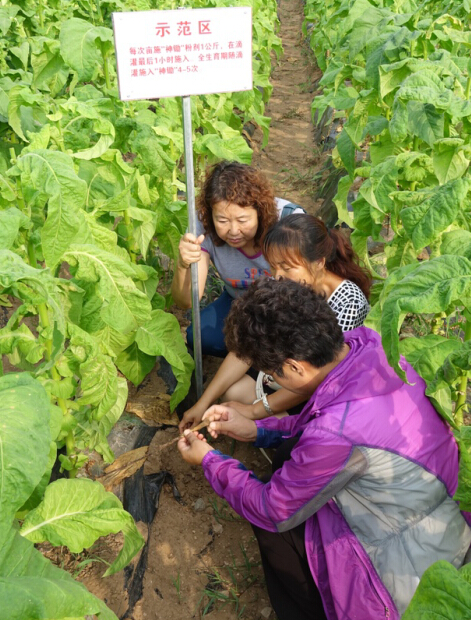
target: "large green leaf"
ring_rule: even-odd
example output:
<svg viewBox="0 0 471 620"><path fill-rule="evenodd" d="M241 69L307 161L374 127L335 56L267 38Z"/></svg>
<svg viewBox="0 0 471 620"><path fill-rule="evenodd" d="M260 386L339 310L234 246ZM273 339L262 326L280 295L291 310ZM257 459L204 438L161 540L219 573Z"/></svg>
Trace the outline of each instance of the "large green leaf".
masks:
<svg viewBox="0 0 471 620"><path fill-rule="evenodd" d="M100 353L87 360L80 365L80 372L82 376L81 385L81 393L80 397L77 401L79 405L93 405L93 419L98 421L112 408L116 401L118 381L117 370L111 358L106 355Z"/></svg>
<svg viewBox="0 0 471 620"><path fill-rule="evenodd" d="M8 105L8 121L10 125L15 132L24 142L29 142L25 134L29 132L34 133L40 130L47 122L44 97L40 94L34 94L27 86L14 86L8 93L9 104Z"/></svg>
<svg viewBox="0 0 471 620"><path fill-rule="evenodd" d="M450 353L460 348L461 344L459 340L446 338L437 334L429 334L420 338L412 337L406 338L400 342L399 350L401 354L405 356L407 360L427 383L433 380L437 371Z"/></svg>
<svg viewBox="0 0 471 620"><path fill-rule="evenodd" d="M464 140L459 138L445 138L437 141L433 144L433 161L434 171L440 183L443 184L451 180L462 177L469 165L469 161L463 148Z"/></svg>
<svg viewBox="0 0 471 620"><path fill-rule="evenodd" d="M445 416L449 419L453 420L453 415L451 403L455 386L459 379L463 376L469 375L471 368L471 341L461 343L451 351L437 371L433 380L429 385L427 389L427 394L436 400L436 393L444 393L447 397L448 408L444 407L440 401L437 407L441 414Z"/></svg>
<svg viewBox="0 0 471 620"><path fill-rule="evenodd" d="M13 245L20 229L27 229L31 227L31 223L27 216L25 215L15 207L10 208L0 212L0 249L10 249Z"/></svg>
<svg viewBox="0 0 471 620"><path fill-rule="evenodd" d="M464 230L458 229L443 234L440 249L441 254L454 254L464 256L469 259L471 259L471 232Z"/></svg>
<svg viewBox="0 0 471 620"><path fill-rule="evenodd" d="M400 213L404 227L413 242L415 249L419 251L437 238L449 225L453 223L464 202L471 185L469 179L457 179L435 188L433 192L421 202L415 206L403 208Z"/></svg>
<svg viewBox="0 0 471 620"><path fill-rule="evenodd" d="M49 420L50 416L50 403L44 388L34 379L26 373L10 374L0 377L0 505L0 544L11 525L14 514L27 500L39 483L47 467L51 436Z"/></svg>
<svg viewBox="0 0 471 620"><path fill-rule="evenodd" d="M471 307L471 261L463 257L451 255L444 255L420 264L411 271L392 288L384 303L381 324L382 342L390 364L396 371L399 376L405 380L405 373L399 365L399 342L398 333L403 320L407 313L436 313L446 311L453 303Z"/></svg>
<svg viewBox="0 0 471 620"><path fill-rule="evenodd" d="M137 288L132 278L143 280L147 279L146 272L114 255L92 245L73 245L63 255L62 259L73 265L78 265L76 277L87 282L97 282L97 294L101 299L100 316L104 322L122 333L126 333L136 329L150 318L151 305L146 295Z"/></svg>
<svg viewBox="0 0 471 620"><path fill-rule="evenodd" d="M99 620L117 620L115 614L99 599L87 591L84 585L76 581L65 571L52 565L34 546L31 542L22 537L14 528L9 530L7 539L0 548L0 600L2 604L0 608L0 620L66 620L72 618L82 618L96 614Z"/></svg>
<svg viewBox="0 0 471 620"><path fill-rule="evenodd" d="M396 235L391 244L385 246L384 250L387 259L386 264L389 274L399 268L417 261L416 254L411 241L404 235L402 236Z"/></svg>
<svg viewBox="0 0 471 620"><path fill-rule="evenodd" d="M127 401L128 393L128 388L126 379L119 376L117 384L117 396L114 404L101 418L98 422L89 423L87 413L84 414L83 424L80 424L80 414L75 414L80 426L75 431L76 444L79 449L95 450L103 456L104 461L110 463L115 459L108 443L107 437L113 427L122 415Z"/></svg>
<svg viewBox="0 0 471 620"><path fill-rule="evenodd" d="M239 161L250 165L252 157L252 150L241 135L236 132L238 134L228 138L221 137L213 133L202 136L197 135L194 146L194 152L208 156L218 160L223 159Z"/></svg>
<svg viewBox="0 0 471 620"><path fill-rule="evenodd" d="M38 341L26 324L22 323L15 329L11 329L7 326L0 330L0 354L11 355L17 354L20 358L24 358L29 364L37 364L44 356L46 352L45 344Z"/></svg>
<svg viewBox="0 0 471 620"><path fill-rule="evenodd" d="M407 104L408 120L408 128L412 135L416 136L431 146L437 140L443 137L444 133L444 117L442 113L438 112L432 104L416 101L409 101Z"/></svg>
<svg viewBox="0 0 471 620"><path fill-rule="evenodd" d="M72 158L65 153L43 149L29 152L18 158L16 166L10 172L20 174L24 194L35 196L40 192L47 201L47 218L41 232L42 248L45 259L49 267L55 267L79 228L77 213L85 203L86 193L86 183L76 175Z"/></svg>
<svg viewBox="0 0 471 620"><path fill-rule="evenodd" d="M347 200L350 189L352 182L350 176L344 176L339 180L337 192L334 198L334 203L336 207L339 220L348 224L351 224L353 219L353 213L349 212L347 206Z"/></svg>
<svg viewBox="0 0 471 620"><path fill-rule="evenodd" d="M348 134L344 128L337 139L337 149L343 164L349 175L352 180L355 166L355 146L353 142Z"/></svg>
<svg viewBox="0 0 471 620"><path fill-rule="evenodd" d="M28 301L27 294L35 304L46 303L48 311L48 319L52 324L49 332L45 330L39 334L41 338L45 335L52 339L52 348L49 361L44 361L40 366L35 368L35 372L39 374L49 369L55 363L57 356L61 353L65 338L66 321L63 307L60 303L60 293L58 289L58 279L53 278L48 269L36 269L28 265L16 254L8 250L0 250L0 286L6 289L15 286L22 285L21 294ZM30 348L33 356L37 354L36 344L31 339ZM26 330L22 331L21 338L25 347ZM5 328L5 332L10 331L9 327Z"/></svg>
<svg viewBox="0 0 471 620"><path fill-rule="evenodd" d="M59 39L61 46L61 54L67 64L76 71L81 81L92 80L97 67L102 64L102 45L106 53L112 49L113 43L113 34L111 29L103 27L98 27L87 21L76 18L72 18L62 23Z"/></svg>
<svg viewBox="0 0 471 620"><path fill-rule="evenodd" d="M454 428L454 434L459 446L460 462L458 477L458 486L453 499L458 500L461 510L471 512L471 427L462 424L458 429ZM471 584L471 575L468 571L468 580Z"/></svg>
<svg viewBox="0 0 471 620"><path fill-rule="evenodd" d="M427 569L423 574L418 587L405 613L401 620L468 620L471 616L471 585L469 577L465 575L466 566L459 571L452 565L444 561L438 561Z"/></svg>
<svg viewBox="0 0 471 620"><path fill-rule="evenodd" d="M134 342L117 355L115 362L118 368L125 376L129 380L136 386L140 384L151 370L155 367L156 355L148 355L142 351L141 351L136 342Z"/></svg>
<svg viewBox="0 0 471 620"><path fill-rule="evenodd" d="M171 366L178 383L176 388L171 397L170 404L172 410L187 394L189 387L194 364L192 357L188 353L180 331L180 327L176 317L161 310L153 310L151 320L144 326L140 327L136 334L136 343L143 352L149 355L163 356Z"/></svg>
<svg viewBox="0 0 471 620"><path fill-rule="evenodd" d="M59 41L52 39L43 39L40 41L33 39L32 45L31 64L33 71L33 83L36 88L49 91L53 97L57 95L65 85L69 74L69 70L66 66L60 54L60 46Z"/></svg>
<svg viewBox="0 0 471 620"><path fill-rule="evenodd" d="M115 138L115 131L113 123L102 115L99 105L94 100L87 102L82 102L70 101L60 107L71 115L71 118L67 124L64 139L66 146L70 144L70 148L75 151L72 155L74 158L88 160L101 157L106 152L113 142ZM84 131L82 125L85 121L89 134L97 134L99 137L96 143L86 148L75 148L76 146L73 139L77 132L76 126L80 134ZM83 140L83 135L78 139Z"/></svg>
<svg viewBox="0 0 471 620"><path fill-rule="evenodd" d="M42 503L27 515L19 533L32 542L42 542L47 540L54 545L65 545L75 554L92 545L101 536L112 533L124 532L124 545L116 559L104 575L111 575L123 569L145 543L130 514L123 510L121 503L114 494L106 491L100 483L87 479L60 479L48 486Z"/></svg>

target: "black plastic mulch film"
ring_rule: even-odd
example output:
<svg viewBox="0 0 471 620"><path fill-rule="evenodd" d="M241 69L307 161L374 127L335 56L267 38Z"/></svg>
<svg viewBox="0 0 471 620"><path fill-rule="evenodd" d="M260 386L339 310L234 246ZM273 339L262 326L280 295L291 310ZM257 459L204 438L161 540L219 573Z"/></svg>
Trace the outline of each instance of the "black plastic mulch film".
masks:
<svg viewBox="0 0 471 620"><path fill-rule="evenodd" d="M120 620L130 619L135 606L142 596L143 592L143 580L147 566L148 558L148 543L150 539L150 532L155 515L158 509L160 495L163 485L167 483L171 486L174 498L180 503L184 503L171 473L164 471L154 474L144 475L142 466L133 476L125 480L124 487L123 506L133 517L136 522L141 521L147 524L148 530L148 536L135 569L131 566L127 566L124 570L125 582L125 588L128 594L128 607L125 613L121 616ZM143 427L134 445L134 449L144 446L149 445L159 428Z"/></svg>

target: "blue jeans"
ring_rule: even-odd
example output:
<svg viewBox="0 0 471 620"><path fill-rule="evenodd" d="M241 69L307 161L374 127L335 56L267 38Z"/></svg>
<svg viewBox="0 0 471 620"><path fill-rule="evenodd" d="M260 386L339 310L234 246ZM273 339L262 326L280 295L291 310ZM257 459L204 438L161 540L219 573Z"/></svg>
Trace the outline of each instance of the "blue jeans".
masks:
<svg viewBox="0 0 471 620"><path fill-rule="evenodd" d="M233 299L225 289L220 297L200 312L201 320L201 328L202 350L203 355L209 355L217 357L224 357L228 354L225 346L223 330L224 322L230 310ZM193 328L191 324L187 329L187 342L189 347L193 350Z"/></svg>

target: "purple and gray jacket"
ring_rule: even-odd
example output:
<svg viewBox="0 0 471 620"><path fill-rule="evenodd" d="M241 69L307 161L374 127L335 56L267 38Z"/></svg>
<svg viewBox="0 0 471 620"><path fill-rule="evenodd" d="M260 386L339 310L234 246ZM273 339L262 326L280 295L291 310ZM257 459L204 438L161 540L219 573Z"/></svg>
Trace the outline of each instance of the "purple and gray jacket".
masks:
<svg viewBox="0 0 471 620"><path fill-rule="evenodd" d="M305 543L313 578L322 596L328 620L377 620L381 618L399 619L404 612L425 569L440 558L460 567L471 543L471 514L461 513L453 498L458 478L458 449L450 430L436 412L425 394L425 383L405 361L401 362L411 385L403 383L388 364L378 334L361 326L343 335L351 350L346 357L322 382L299 415L258 421L257 447L276 447L285 438L301 435L290 457L265 485L238 461L215 451L208 452L202 463L205 475L214 490L248 521L269 531L283 532L305 521Z"/></svg>

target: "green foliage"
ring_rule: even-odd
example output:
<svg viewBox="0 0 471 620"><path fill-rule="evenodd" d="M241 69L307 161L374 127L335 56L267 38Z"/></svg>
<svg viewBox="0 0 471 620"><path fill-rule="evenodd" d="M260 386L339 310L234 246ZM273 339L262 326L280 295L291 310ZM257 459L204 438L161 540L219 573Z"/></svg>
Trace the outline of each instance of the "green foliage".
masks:
<svg viewBox="0 0 471 620"><path fill-rule="evenodd" d="M465 322L465 333L450 329L457 316L471 308L471 247L470 216L471 104L469 100L471 81L469 57L469 13L461 2L450 1L445 9L439 1L425 3L370 0L309 0L306 5L306 22L312 22L310 44L324 73L322 80L323 92L313 101L313 110L320 114L329 107L334 109L332 118L346 117L334 153L334 162L349 173L340 182L335 202L340 219L354 229L351 238L356 251L368 265L367 240L384 241L382 281L375 285L374 305L366 323L380 332L389 361L404 380L405 375L398 361L401 351L428 383L428 393L448 422L459 429L466 404L466 381L470 373L463 357L471 334ZM435 315L432 335L422 342L413 337L400 344L400 329L406 315ZM353 204L353 219L345 207L352 181L361 181L358 197ZM393 233L386 242L381 234L386 225ZM445 336L437 334L443 320L447 328ZM356 165L358 150L363 152L362 167Z"/></svg>
<svg viewBox="0 0 471 620"><path fill-rule="evenodd" d="M471 613L471 578L469 564L458 570L445 561L438 561L426 570L422 577L416 592L408 608L403 616L403 620L467 620Z"/></svg>
<svg viewBox="0 0 471 620"><path fill-rule="evenodd" d="M83 585L75 582L69 574L53 565L34 547L33 543L47 540L54 544L67 544L71 550L89 547L101 536L120 531L125 534L125 543L113 565L108 569L107 574L121 570L141 548L144 542L132 519L115 496L105 491L100 483L85 479L75 480L59 480L47 487L54 458L50 459L50 449L61 430L60 418L51 407L48 395L39 382L26 373L8 375L0 378L0 444L2 448L0 467L0 597L1 604L0 618L11 620L54 620L64 618L81 618L95 614L102 620L116 620L116 616L98 599L89 593ZM18 510L26 518L20 529L15 516ZM36 494L36 506L30 511L25 507ZM38 487L44 488L41 493L37 493Z"/></svg>
<svg viewBox="0 0 471 620"><path fill-rule="evenodd" d="M16 369L29 371L39 379L63 417L56 444L67 448L67 455L60 455L61 465L73 476L86 459L84 450L96 449L109 462L114 458L105 438L124 409L128 390L117 369L137 386L152 369L158 356L166 357L178 382L170 402L173 409L187 393L193 366L176 319L166 311L166 291L156 292L164 272L159 258L164 254L176 260L179 240L187 225L186 203L178 200L178 192L184 190L182 118L180 100L173 98L123 103L118 97L111 15L113 11L175 8L170 0L159 3L112 0L96 4L62 0L25 0L16 5L0 8L0 42L4 53L0 62L0 295L9 297L18 307L0 333L0 351ZM254 38L254 89L248 92L207 95L191 98L196 177L200 177L208 165L222 158L250 163L252 152L241 135L242 126L251 119L261 125L266 143L270 119L263 115L270 93L271 53L280 54L275 0L251 0ZM192 0L193 8L234 5L233 0Z"/></svg>
<svg viewBox="0 0 471 620"><path fill-rule="evenodd" d="M85 548L90 548L100 536L122 531L124 535L124 545L117 558L106 572L105 576L113 574L123 569L142 546L143 540L136 527L130 514L123 510L121 503L113 493L106 492L101 484L83 478L72 480L61 479L49 485L46 490L43 501L27 515L20 530L20 534L32 542L37 543L47 541L56 546L65 545L74 553L79 553Z"/></svg>
<svg viewBox="0 0 471 620"><path fill-rule="evenodd" d="M381 280L374 284L373 306L366 324L380 332L389 363L405 381L406 377L399 358L402 353L427 383L427 393L439 413L453 429L460 448L460 467L456 499L464 511L471 509L471 435L462 418L467 406L468 379L471 375L471 173L471 120L470 3L456 0L421 2L414 0L306 0L305 34L310 26L310 45L324 74L321 83L323 91L312 103L312 111L320 115L332 107L330 119L344 119L333 154L334 164L346 170L334 199L340 219L353 228L352 244L368 265L367 241L371 238L384 243L384 256L375 256L375 266L382 261ZM468 569L457 570L441 561L426 571L403 619L470 618L471 600ZM426 335L419 337L400 334L404 320L427 325ZM353 183L360 185L358 198L353 202L353 216L346 210L347 197Z"/></svg>

